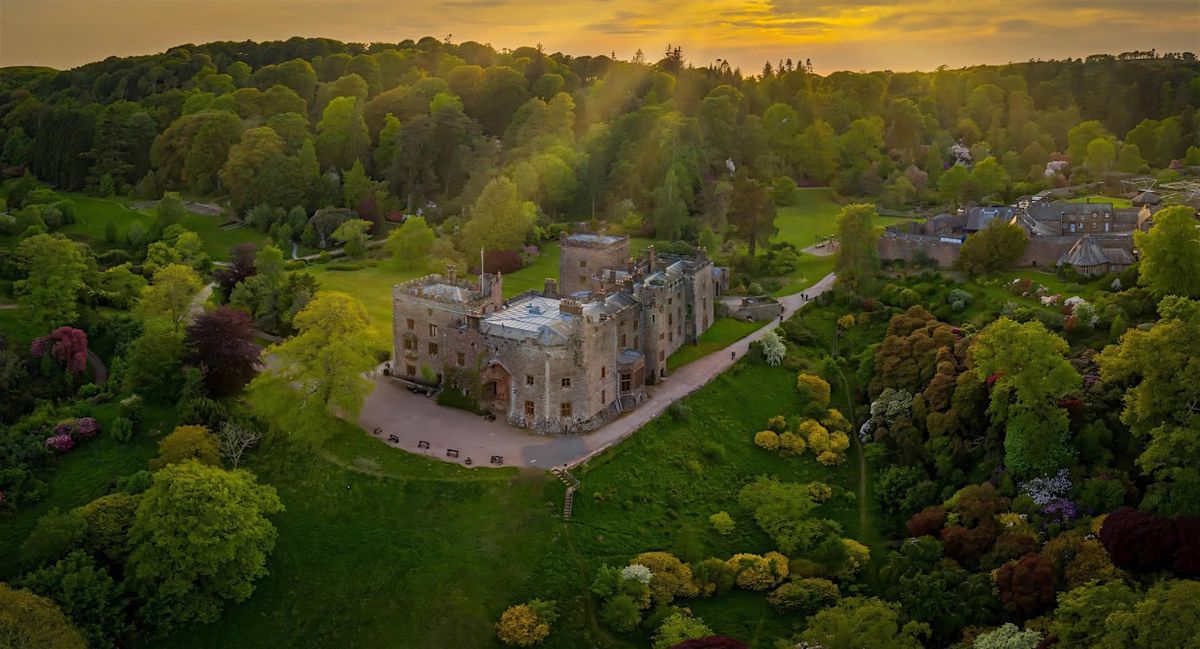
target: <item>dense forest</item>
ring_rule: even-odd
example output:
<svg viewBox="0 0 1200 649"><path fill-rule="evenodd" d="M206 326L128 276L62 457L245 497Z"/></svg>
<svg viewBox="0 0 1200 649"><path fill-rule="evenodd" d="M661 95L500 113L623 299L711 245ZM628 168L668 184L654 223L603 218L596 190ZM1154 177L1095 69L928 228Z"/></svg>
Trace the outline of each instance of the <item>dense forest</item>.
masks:
<svg viewBox="0 0 1200 649"><path fill-rule="evenodd" d="M676 46L655 63L640 53L631 60L546 53L530 46L504 52L473 42L454 44L428 38L396 44L349 44L323 39L184 45L154 56L112 58L67 71L21 68L0 70L0 162L66 190L158 198L165 189L225 198L240 216L260 204L283 210L346 206L368 220L419 210L433 223L466 217L491 181L506 177L503 199L531 202L544 221L596 219L628 224L665 240L696 239L704 228L750 240L762 238L752 209L741 208L731 171L772 188L775 202L786 205L790 185L830 185L845 196L870 196L897 208L920 202L963 204L1121 173L1166 169L1177 160L1199 165L1200 64L1191 53L1161 56L1143 53L909 73L890 72L813 74L810 63L780 61L751 76L722 63L696 68ZM303 238L306 222L265 213L258 220L280 240ZM1046 174L1050 160L1071 162Z"/></svg>
<svg viewBox="0 0 1200 649"><path fill-rule="evenodd" d="M188 44L154 56L115 58L69 70L0 68L0 546L0 647L396 646L481 648L828 649L1169 649L1200 643L1200 408L1200 324L1200 234L1193 205L1164 205L1131 239L1136 261L1099 277L1064 268L1010 268L1029 241L1020 227L998 222L966 238L957 269L942 273L930 259L880 262L881 206L911 213L1004 201L1044 189L1149 175L1162 182L1195 177L1200 160L1200 64L1193 55L1143 52L916 73L813 73L811 63L784 59L751 76L722 63L697 68L673 45L655 62L423 40L369 46L298 37L285 42ZM564 505L564 485L534 464L467 468L386 445L355 424L392 354L392 285L498 252L515 261L505 285L538 286L560 263L554 236L579 220L633 236L632 245L706 249L731 272L733 293L788 295L801 308L760 323L721 317L672 369L735 349L735 363L623 440L572 468L573 515ZM811 239L833 238L837 252L803 251Z"/></svg>

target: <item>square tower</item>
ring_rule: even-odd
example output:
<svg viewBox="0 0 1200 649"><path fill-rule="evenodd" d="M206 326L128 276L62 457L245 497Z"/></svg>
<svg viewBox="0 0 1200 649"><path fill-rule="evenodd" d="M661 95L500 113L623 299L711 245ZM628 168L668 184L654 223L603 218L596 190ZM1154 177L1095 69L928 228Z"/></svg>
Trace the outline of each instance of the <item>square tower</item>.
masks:
<svg viewBox="0 0 1200 649"><path fill-rule="evenodd" d="M590 290L592 285L592 277L598 275L604 270L627 270L630 258L630 242L628 236L623 236L589 233L579 233L563 236L560 240L561 249L559 271L559 293L568 296L577 292Z"/></svg>

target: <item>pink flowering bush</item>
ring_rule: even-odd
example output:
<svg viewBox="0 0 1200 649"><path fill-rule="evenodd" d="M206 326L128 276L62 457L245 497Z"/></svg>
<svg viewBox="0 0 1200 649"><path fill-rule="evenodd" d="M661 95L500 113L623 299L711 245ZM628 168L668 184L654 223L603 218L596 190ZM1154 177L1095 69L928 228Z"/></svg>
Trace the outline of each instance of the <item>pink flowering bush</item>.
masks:
<svg viewBox="0 0 1200 649"><path fill-rule="evenodd" d="M90 417L82 417L75 421L76 430L82 439L93 439L99 431L99 426L95 419Z"/></svg>
<svg viewBox="0 0 1200 649"><path fill-rule="evenodd" d="M65 364L69 372L76 375L80 374L86 369L88 345L88 338L84 331L66 326L57 329L47 336L35 339L31 345L31 354L37 358L41 358L48 352L54 357Z"/></svg>
<svg viewBox="0 0 1200 649"><path fill-rule="evenodd" d="M74 446L74 440L68 433L61 435L56 435L46 438L45 443L46 447L54 450L61 454L64 454L72 450Z"/></svg>
<svg viewBox="0 0 1200 649"><path fill-rule="evenodd" d="M58 423L55 427L54 432L54 436L65 435L72 435L76 430L76 424L74 420L69 420Z"/></svg>

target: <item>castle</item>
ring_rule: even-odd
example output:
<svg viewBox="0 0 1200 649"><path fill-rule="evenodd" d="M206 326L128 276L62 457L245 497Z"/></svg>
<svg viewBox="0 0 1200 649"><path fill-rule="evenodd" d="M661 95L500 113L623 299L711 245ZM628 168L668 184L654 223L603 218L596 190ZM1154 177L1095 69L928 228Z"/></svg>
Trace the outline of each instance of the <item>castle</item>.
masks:
<svg viewBox="0 0 1200 649"><path fill-rule="evenodd" d="M1148 230L1153 224L1153 215L1160 203L1138 196L1132 208L1116 208L1110 203L1072 203L1047 200L1049 193L1022 198L1010 207L974 207L956 214L940 214L922 223L915 222L888 227L878 242L879 259L914 261L926 258L945 268L953 265L967 236L982 229L993 220L1001 220L1021 226L1030 239L1019 265L1029 267L1070 266L1083 275L1094 276L1121 271L1135 262L1132 232Z"/></svg>
<svg viewBox="0 0 1200 649"><path fill-rule="evenodd" d="M666 378L666 358L686 343L694 343L713 323L717 289L713 264L703 250L692 256L658 254L652 245L637 259L631 258L629 237L581 232L561 237L559 280L547 279L543 291L530 290L505 301L501 274L483 274L478 283L459 281L452 267L445 276L431 275L393 287L394 343L393 375L409 383L452 387L478 400L490 412L514 425L546 434L569 434L593 430L646 399L646 386Z"/></svg>

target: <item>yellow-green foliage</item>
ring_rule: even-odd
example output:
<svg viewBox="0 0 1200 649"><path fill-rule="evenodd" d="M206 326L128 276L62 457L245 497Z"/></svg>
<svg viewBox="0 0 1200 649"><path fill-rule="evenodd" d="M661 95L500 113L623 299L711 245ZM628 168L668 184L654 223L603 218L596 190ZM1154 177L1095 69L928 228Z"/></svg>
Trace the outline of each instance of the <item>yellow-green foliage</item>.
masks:
<svg viewBox="0 0 1200 649"><path fill-rule="evenodd" d="M748 553L737 553L726 562L736 573L736 585L749 590L763 591L773 588L786 577L788 561L784 555L776 552L771 552L764 556Z"/></svg>
<svg viewBox="0 0 1200 649"><path fill-rule="evenodd" d="M844 432L849 432L851 428L851 424L842 414L838 409L830 409L821 421L822 425L829 430L836 430Z"/></svg>
<svg viewBox="0 0 1200 649"><path fill-rule="evenodd" d="M505 610L496 626L498 638L507 645L526 647L541 643L550 633L550 627L549 623L541 619L532 607L528 604L521 604L512 606Z"/></svg>
<svg viewBox="0 0 1200 649"><path fill-rule="evenodd" d="M799 433L803 435L819 462L825 465L835 465L845 460L845 451L849 446L849 438L844 432L836 431L831 432L815 420L809 419L801 423L799 427Z"/></svg>
<svg viewBox="0 0 1200 649"><path fill-rule="evenodd" d="M735 524L731 516L725 510L711 515L709 519L715 530L722 535L726 535L732 532L735 528Z"/></svg>
<svg viewBox="0 0 1200 649"><path fill-rule="evenodd" d="M216 438L205 426L185 425L177 428L159 443L159 456L150 461L150 468L156 470L187 459L195 459L205 465L219 465L220 459Z"/></svg>
<svg viewBox="0 0 1200 649"><path fill-rule="evenodd" d="M758 446L765 449L773 451L779 448L780 444L780 436L775 432L771 430L763 430L755 434L754 439L754 443Z"/></svg>
<svg viewBox="0 0 1200 649"><path fill-rule="evenodd" d="M844 574L847 577L852 577L862 570L868 564L870 557L870 552L867 546L853 539L843 538L842 542L847 552L847 559Z"/></svg>
<svg viewBox="0 0 1200 649"><path fill-rule="evenodd" d="M821 503L828 501L832 495L832 490L829 485L821 482L812 482L807 486L810 497L814 502Z"/></svg>
<svg viewBox="0 0 1200 649"><path fill-rule="evenodd" d="M852 314L848 314L838 317L837 324L840 329L845 330L854 327L857 323L856 317Z"/></svg>
<svg viewBox="0 0 1200 649"><path fill-rule="evenodd" d="M665 552L647 552L638 555L631 560L630 564L640 564L650 569L653 575L649 585L652 598L660 604L667 604L677 597L695 597L699 591L690 568L672 554Z"/></svg>
<svg viewBox="0 0 1200 649"><path fill-rule="evenodd" d="M830 400L830 386L825 380L818 376L801 372L797 377L797 389L801 395L814 402L821 407L827 407Z"/></svg>
<svg viewBox="0 0 1200 649"><path fill-rule="evenodd" d="M785 432L779 436L779 449L780 455L787 456L802 454L806 448L806 444L803 438L796 434L791 432Z"/></svg>
<svg viewBox="0 0 1200 649"><path fill-rule="evenodd" d="M767 428L777 433L783 433L787 427L786 418L782 415L778 415L768 419Z"/></svg>

